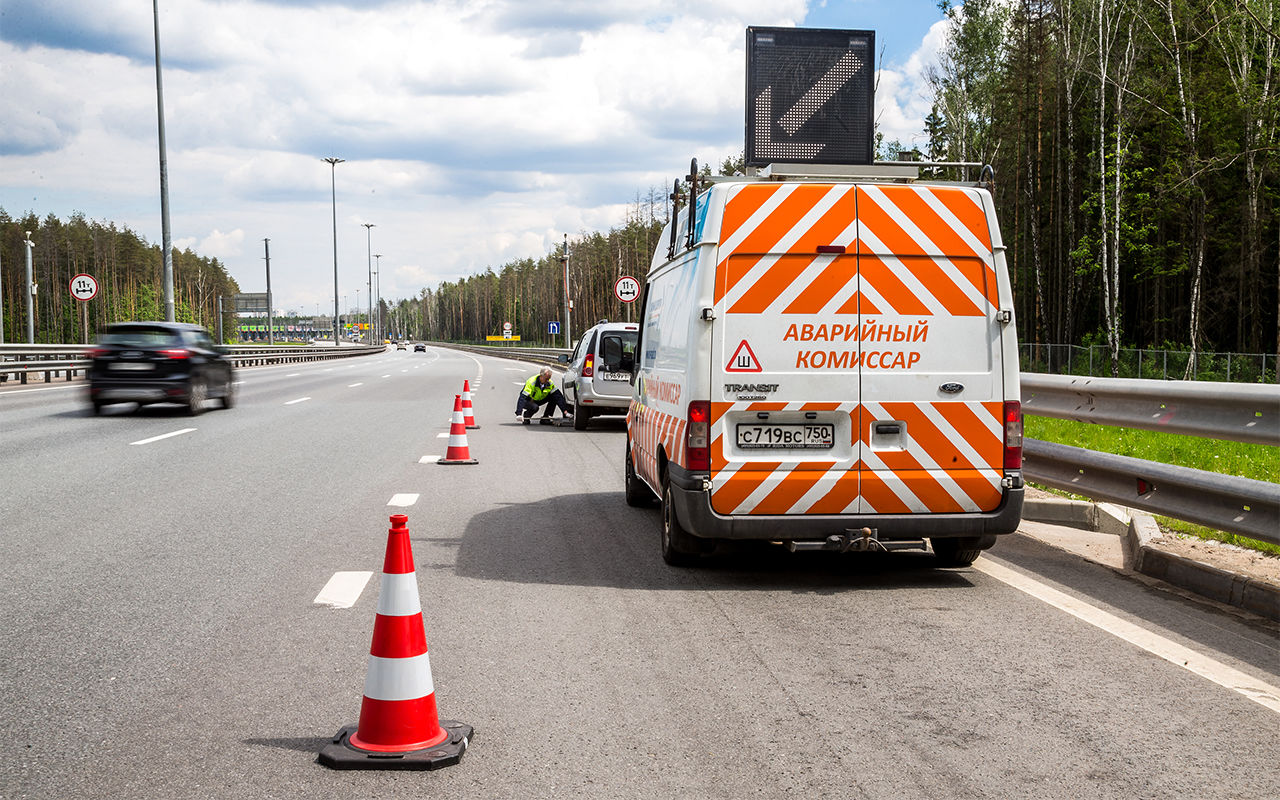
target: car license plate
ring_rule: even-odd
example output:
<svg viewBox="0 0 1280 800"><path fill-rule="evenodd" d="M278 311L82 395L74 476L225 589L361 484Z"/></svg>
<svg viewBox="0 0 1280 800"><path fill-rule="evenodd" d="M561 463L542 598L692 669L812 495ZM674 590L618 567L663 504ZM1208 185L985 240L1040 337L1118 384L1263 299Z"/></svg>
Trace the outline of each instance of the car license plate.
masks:
<svg viewBox="0 0 1280 800"><path fill-rule="evenodd" d="M615 372L601 372L601 377L603 380L630 382L630 377L629 373Z"/></svg>
<svg viewBox="0 0 1280 800"><path fill-rule="evenodd" d="M834 436L834 424L737 424L738 447L747 449L829 449L833 446Z"/></svg>
<svg viewBox="0 0 1280 800"><path fill-rule="evenodd" d="M130 371L146 371L154 369L154 364L143 362L115 362L110 365L111 370Z"/></svg>

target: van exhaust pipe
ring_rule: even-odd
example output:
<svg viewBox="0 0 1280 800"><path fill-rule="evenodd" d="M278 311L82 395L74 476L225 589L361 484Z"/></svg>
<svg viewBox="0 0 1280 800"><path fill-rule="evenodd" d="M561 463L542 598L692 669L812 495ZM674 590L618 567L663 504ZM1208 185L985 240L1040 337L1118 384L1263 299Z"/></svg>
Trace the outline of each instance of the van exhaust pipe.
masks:
<svg viewBox="0 0 1280 800"><path fill-rule="evenodd" d="M843 533L830 535L824 541L801 541L789 540L783 543L790 552L806 551L857 552L887 552L914 549L926 550L925 540L905 540L881 541L878 537L878 530L866 527L859 530L849 529Z"/></svg>

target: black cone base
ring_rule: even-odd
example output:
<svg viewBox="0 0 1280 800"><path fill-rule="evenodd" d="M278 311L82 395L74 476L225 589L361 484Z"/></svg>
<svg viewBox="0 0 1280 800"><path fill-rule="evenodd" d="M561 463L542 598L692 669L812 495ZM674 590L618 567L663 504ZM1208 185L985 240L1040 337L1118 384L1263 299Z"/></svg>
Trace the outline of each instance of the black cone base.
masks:
<svg viewBox="0 0 1280 800"><path fill-rule="evenodd" d="M435 746L405 753L387 753L367 751L355 748L349 742L349 737L357 731L357 725L343 727L319 753L318 761L329 768L344 770L357 769L376 770L433 770L459 763L474 735L473 727L453 720L441 720L440 725L448 734L448 739Z"/></svg>

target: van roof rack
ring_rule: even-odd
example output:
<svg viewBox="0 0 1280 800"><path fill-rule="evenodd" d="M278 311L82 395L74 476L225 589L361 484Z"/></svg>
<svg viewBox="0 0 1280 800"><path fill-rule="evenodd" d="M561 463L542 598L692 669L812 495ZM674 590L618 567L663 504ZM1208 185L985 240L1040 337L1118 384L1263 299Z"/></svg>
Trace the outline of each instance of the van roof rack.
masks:
<svg viewBox="0 0 1280 800"><path fill-rule="evenodd" d="M980 162L943 161L877 161L869 165L789 163L769 164L759 168L749 168L747 175L701 177L700 180L712 183L739 181L768 181L823 180L899 182L908 183L921 180L920 172L922 168L974 168L980 170L978 180L958 182L981 186L987 181L986 166ZM927 175L925 181L937 180Z"/></svg>

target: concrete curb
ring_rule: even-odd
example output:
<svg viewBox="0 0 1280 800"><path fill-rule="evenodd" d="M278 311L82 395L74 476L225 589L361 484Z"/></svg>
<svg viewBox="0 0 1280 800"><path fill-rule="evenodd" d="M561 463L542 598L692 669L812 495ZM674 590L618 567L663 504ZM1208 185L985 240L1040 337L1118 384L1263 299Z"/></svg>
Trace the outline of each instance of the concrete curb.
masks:
<svg viewBox="0 0 1280 800"><path fill-rule="evenodd" d="M1027 519L1121 536L1125 568L1179 587L1215 601L1243 609L1274 621L1280 621L1280 588L1233 572L1162 550L1150 543L1162 535L1153 517L1140 511L1108 504L1054 498L1050 499L1027 499L1022 514Z"/></svg>

